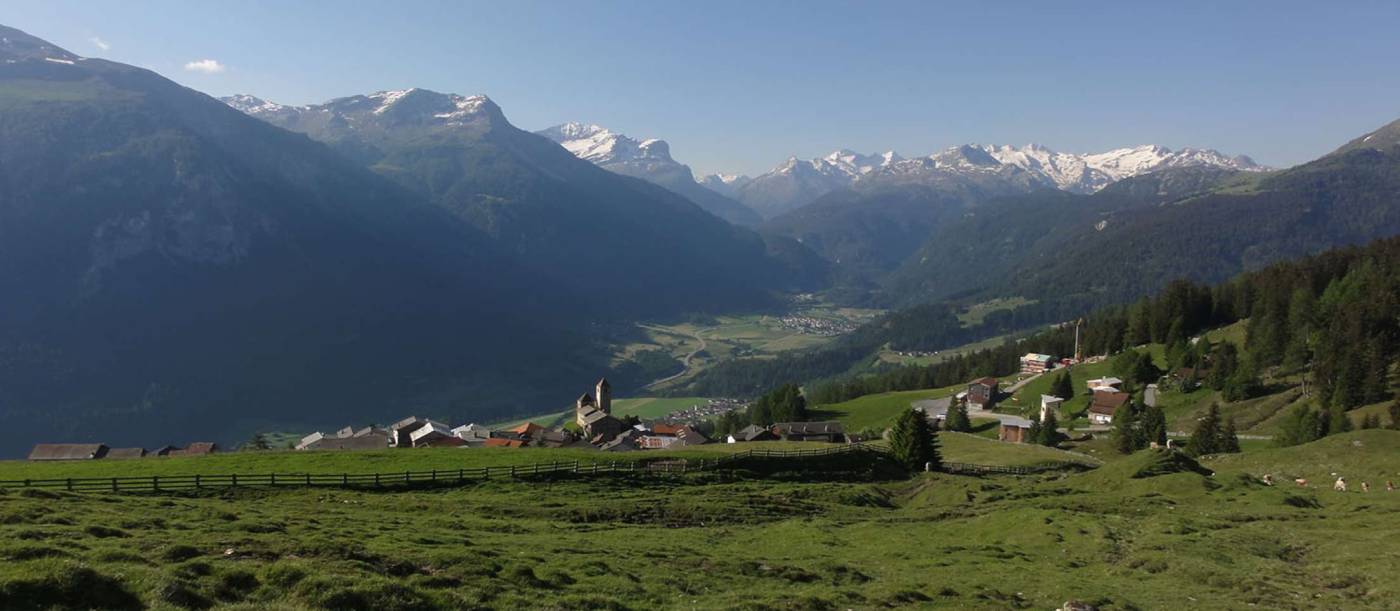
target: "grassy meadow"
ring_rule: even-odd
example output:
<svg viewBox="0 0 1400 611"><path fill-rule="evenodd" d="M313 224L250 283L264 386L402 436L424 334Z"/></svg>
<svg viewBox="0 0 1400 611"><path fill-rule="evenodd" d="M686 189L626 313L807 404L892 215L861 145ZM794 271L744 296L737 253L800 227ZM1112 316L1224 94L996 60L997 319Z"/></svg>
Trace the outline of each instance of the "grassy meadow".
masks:
<svg viewBox="0 0 1400 611"><path fill-rule="evenodd" d="M1325 487L1263 486L1257 479L1265 472L1323 482L1334 470L1376 481L1400 472L1400 431L1361 431L1301 446L1206 459L1213 476L1198 472L1191 461L1152 451L1116 458L1095 470L1023 476L895 475L889 471L757 472L495 481L451 488L383 490L291 489L119 495L7 489L0 498L0 608L218 609L861 609L903 607L986 609L1051 609L1072 598L1108 609L1200 608L1389 609L1400 594L1400 549L1375 543L1400 537L1400 493L1336 493ZM948 460L1036 460L1057 450L1002 444L964 435L943 435ZM220 457L150 461L170 469L217 467ZM435 460L440 451L387 454L382 460ZM5 463L6 479L20 467Z"/></svg>

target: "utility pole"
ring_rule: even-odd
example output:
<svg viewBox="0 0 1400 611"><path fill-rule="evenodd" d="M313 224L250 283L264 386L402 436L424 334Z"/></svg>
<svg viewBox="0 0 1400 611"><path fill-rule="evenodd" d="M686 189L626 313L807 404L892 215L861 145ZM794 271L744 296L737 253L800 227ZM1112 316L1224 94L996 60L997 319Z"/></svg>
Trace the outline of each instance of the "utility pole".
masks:
<svg viewBox="0 0 1400 611"><path fill-rule="evenodd" d="M1074 358L1076 363L1082 362L1083 359L1080 341L1080 328L1084 321L1081 317L1075 321L1075 339Z"/></svg>

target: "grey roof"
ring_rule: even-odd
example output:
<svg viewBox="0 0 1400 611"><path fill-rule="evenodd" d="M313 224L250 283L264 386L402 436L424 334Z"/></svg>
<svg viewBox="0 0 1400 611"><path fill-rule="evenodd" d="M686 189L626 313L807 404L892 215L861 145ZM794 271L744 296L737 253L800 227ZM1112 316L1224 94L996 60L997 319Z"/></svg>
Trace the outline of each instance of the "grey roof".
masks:
<svg viewBox="0 0 1400 611"><path fill-rule="evenodd" d="M777 423L773 425L774 430L781 434L844 434L844 428L843 424L837 421L824 421L820 422L799 422Z"/></svg>
<svg viewBox="0 0 1400 611"><path fill-rule="evenodd" d="M108 450L107 446L100 444L36 444L27 458L32 461L55 460L81 460L96 459L104 457Z"/></svg>
<svg viewBox="0 0 1400 611"><path fill-rule="evenodd" d="M107 459L124 459L143 458L146 454L145 448L135 447L133 448L113 448L108 450L105 457Z"/></svg>
<svg viewBox="0 0 1400 611"><path fill-rule="evenodd" d="M767 428L756 425L749 425L732 434L734 438L745 441L751 441L766 434L771 435L771 431Z"/></svg>

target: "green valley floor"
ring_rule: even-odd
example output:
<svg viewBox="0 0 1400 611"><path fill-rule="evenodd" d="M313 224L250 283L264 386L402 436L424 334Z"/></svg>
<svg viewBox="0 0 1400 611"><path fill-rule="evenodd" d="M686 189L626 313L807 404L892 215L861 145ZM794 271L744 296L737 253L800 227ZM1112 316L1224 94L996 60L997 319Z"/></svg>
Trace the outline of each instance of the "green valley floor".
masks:
<svg viewBox="0 0 1400 611"><path fill-rule="evenodd" d="M278 489L149 494L80 493L14 488L0 492L0 609L206 609L656 609L660 608L841 609L932 607L975 609L1052 609L1073 598L1106 609L1394 609L1400 596L1400 492L1384 492L1385 479L1400 480L1400 432L1371 430L1330 437L1311 444L1204 460L1210 476L1188 459L1150 449L1090 470L1019 476L923 474L907 479L878 470L778 471L497 481L451 488L404 490ZM948 457L1036 462L1011 445L945 434ZM1331 473L1345 474L1353 491L1333 492ZM0 464L0 480L38 466ZM199 467L193 460L165 462L178 471ZM1271 488L1259 482L1266 472L1282 483Z"/></svg>

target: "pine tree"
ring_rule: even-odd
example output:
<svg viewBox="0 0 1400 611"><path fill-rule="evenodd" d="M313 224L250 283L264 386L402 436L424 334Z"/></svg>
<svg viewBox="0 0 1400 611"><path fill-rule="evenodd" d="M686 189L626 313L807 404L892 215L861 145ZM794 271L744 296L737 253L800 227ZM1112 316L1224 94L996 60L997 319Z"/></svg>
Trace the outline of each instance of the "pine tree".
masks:
<svg viewBox="0 0 1400 611"><path fill-rule="evenodd" d="M1134 411L1130 403L1126 403L1115 411L1113 418L1115 446L1118 451L1123 454L1130 454L1139 448L1139 434Z"/></svg>
<svg viewBox="0 0 1400 611"><path fill-rule="evenodd" d="M1022 440L1023 443L1034 444L1040 444L1043 436L1043 432L1041 422L1036 419L1032 419L1030 423L1024 438Z"/></svg>
<svg viewBox="0 0 1400 611"><path fill-rule="evenodd" d="M911 471L923 470L926 464L931 463L933 469L941 468L941 457L938 450L936 435L936 427L930 423L923 411L910 409L902 412L891 431L889 441L890 454L896 462Z"/></svg>
<svg viewBox="0 0 1400 611"><path fill-rule="evenodd" d="M271 446L264 434L259 432L254 435L248 442L244 444L244 448L255 450L270 450Z"/></svg>
<svg viewBox="0 0 1400 611"><path fill-rule="evenodd" d="M1390 424L1390 428L1394 430L1400 430L1400 399L1396 399L1389 407Z"/></svg>
<svg viewBox="0 0 1400 611"><path fill-rule="evenodd" d="M1364 417L1360 428L1364 430L1367 429L1376 429L1381 428L1381 420L1379 414L1372 413L1367 415Z"/></svg>
<svg viewBox="0 0 1400 611"><path fill-rule="evenodd" d="M1280 428L1280 433L1275 436L1275 444L1281 446L1293 446L1314 441L1322 436L1322 424L1317 412L1305 405L1300 405L1286 414Z"/></svg>
<svg viewBox="0 0 1400 611"><path fill-rule="evenodd" d="M1059 439L1057 416L1053 410L1047 410L1044 420L1039 423L1040 427L1039 437L1036 441L1042 445L1053 447L1058 445Z"/></svg>
<svg viewBox="0 0 1400 611"><path fill-rule="evenodd" d="M1194 456L1200 456L1221 452L1220 443L1222 435L1221 419L1218 404L1212 403L1205 416L1200 419L1187 444L1187 451Z"/></svg>
<svg viewBox="0 0 1400 611"><path fill-rule="evenodd" d="M1067 401L1074 396L1074 387L1071 375L1069 371L1065 371L1058 376L1052 384L1051 390L1051 394Z"/></svg>
<svg viewBox="0 0 1400 611"><path fill-rule="evenodd" d="M1331 435L1343 433L1353 430L1352 423L1345 408L1339 404L1335 404L1329 409L1326 430L1326 435Z"/></svg>
<svg viewBox="0 0 1400 611"><path fill-rule="evenodd" d="M1167 441L1167 425L1164 412L1160 408L1153 406L1148 406L1143 411L1142 424L1143 436L1148 444L1154 442L1164 448Z"/></svg>
<svg viewBox="0 0 1400 611"><path fill-rule="evenodd" d="M946 428L951 431L958 432L970 432L972 427L965 402L955 400L953 405L949 407L946 417Z"/></svg>
<svg viewBox="0 0 1400 611"><path fill-rule="evenodd" d="M1239 453L1241 450L1234 420L1233 418L1226 420L1226 425L1221 435L1221 438L1218 443L1218 451L1224 453Z"/></svg>

